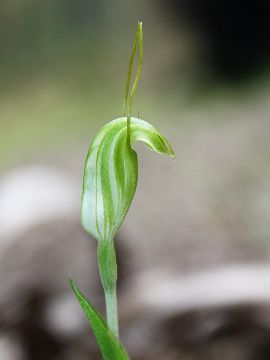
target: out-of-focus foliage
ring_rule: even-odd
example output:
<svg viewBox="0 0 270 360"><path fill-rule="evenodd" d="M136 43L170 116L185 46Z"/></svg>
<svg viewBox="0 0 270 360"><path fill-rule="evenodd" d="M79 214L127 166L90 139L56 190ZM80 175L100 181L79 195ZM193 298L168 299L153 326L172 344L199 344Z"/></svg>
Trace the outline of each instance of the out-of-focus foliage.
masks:
<svg viewBox="0 0 270 360"><path fill-rule="evenodd" d="M71 55L73 51L79 48L82 43L91 47L94 36L98 41L98 33L102 24L103 16L101 16L104 9L101 2L95 0L89 1L80 0L76 1L72 0L41 1L37 2L33 0L17 1L9 1L3 0L0 5L1 23L0 39L1 41L1 65L11 66L17 65L20 71L30 73L34 71L41 71L51 65L56 61L62 61L67 54ZM2 72L5 70L2 66Z"/></svg>

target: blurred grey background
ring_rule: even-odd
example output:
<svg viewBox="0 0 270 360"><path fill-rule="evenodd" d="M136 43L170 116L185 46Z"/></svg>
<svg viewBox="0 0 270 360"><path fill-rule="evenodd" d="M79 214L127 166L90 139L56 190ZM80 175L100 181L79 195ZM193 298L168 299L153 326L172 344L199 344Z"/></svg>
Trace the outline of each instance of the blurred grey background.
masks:
<svg viewBox="0 0 270 360"><path fill-rule="evenodd" d="M123 95L128 61L138 20L143 21L144 31L145 59L142 77L134 103L134 114L152 123L169 139L175 149L176 161L150 153L142 144L135 144L139 157L139 181L136 195L126 220L116 240L119 260L119 301L121 337L133 360L265 360L270 358L270 225L270 146L269 142L270 88L269 68L270 60L270 5L268 1L156 0L143 1L123 0L2 0L0 6L0 235L0 360L93 360L101 358L87 322L69 288L67 277L70 273L100 311L104 313L104 303L96 265L96 242L85 234L79 223L79 207L83 166L88 147L99 128L107 122L122 115Z"/></svg>

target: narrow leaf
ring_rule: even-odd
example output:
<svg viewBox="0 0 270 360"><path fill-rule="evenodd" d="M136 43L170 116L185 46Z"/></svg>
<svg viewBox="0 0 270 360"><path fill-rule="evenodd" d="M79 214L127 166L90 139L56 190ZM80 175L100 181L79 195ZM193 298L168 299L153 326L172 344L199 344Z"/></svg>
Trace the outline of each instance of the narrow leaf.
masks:
<svg viewBox="0 0 270 360"><path fill-rule="evenodd" d="M94 308L89 301L79 290L72 279L70 277L70 284L74 293L87 317L89 321L91 327L95 336L104 360L129 360L128 355L123 347L108 328L105 322L99 313Z"/></svg>
<svg viewBox="0 0 270 360"><path fill-rule="evenodd" d="M84 172L82 197L81 206L81 219L83 227L95 238L100 241L107 241L112 240L122 223L131 204L136 189L138 174L137 154L131 147L127 138L127 117L122 117L114 120L105 125L99 132L90 146L86 160ZM145 121L135 118L131 118L130 129L130 139L131 145L137 141L144 141L151 150L174 157L173 149L167 140L151 125Z"/></svg>

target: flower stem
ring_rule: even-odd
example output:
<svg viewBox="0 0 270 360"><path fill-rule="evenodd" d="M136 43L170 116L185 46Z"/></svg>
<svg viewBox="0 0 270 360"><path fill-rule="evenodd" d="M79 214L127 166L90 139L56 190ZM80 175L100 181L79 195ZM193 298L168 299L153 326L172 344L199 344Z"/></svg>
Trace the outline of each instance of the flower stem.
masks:
<svg viewBox="0 0 270 360"><path fill-rule="evenodd" d="M115 288L110 290L111 291L105 291L106 312L108 326L117 338L119 338L118 314L117 298L117 294L116 285Z"/></svg>
<svg viewBox="0 0 270 360"><path fill-rule="evenodd" d="M98 246L98 261L101 280L103 286L105 297L107 322L108 326L117 339L119 337L118 322L117 294L117 269L116 254L113 239L108 241L101 241Z"/></svg>

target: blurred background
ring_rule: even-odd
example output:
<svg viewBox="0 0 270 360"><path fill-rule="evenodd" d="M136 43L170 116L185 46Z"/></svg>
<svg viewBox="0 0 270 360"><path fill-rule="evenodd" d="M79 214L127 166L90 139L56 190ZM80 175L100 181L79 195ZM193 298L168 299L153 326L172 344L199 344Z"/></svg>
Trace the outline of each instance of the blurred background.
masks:
<svg viewBox="0 0 270 360"><path fill-rule="evenodd" d="M122 115L123 95L128 62L138 19L144 23L145 60L142 77L134 103L134 115L151 122L169 139L175 149L176 161L150 153L142 144L135 144L139 155L139 182L134 201L117 239L119 266L119 297L121 337L133 360L270 360L270 146L270 42L270 2L265 0L250 1L140 0L2 0L0 4L0 331L0 360L95 360L101 358L87 322L68 285L67 275L71 273L81 289L103 313L104 305L96 264L96 242L85 234L79 223L79 207L83 166L88 147L99 128L107 122Z"/></svg>

